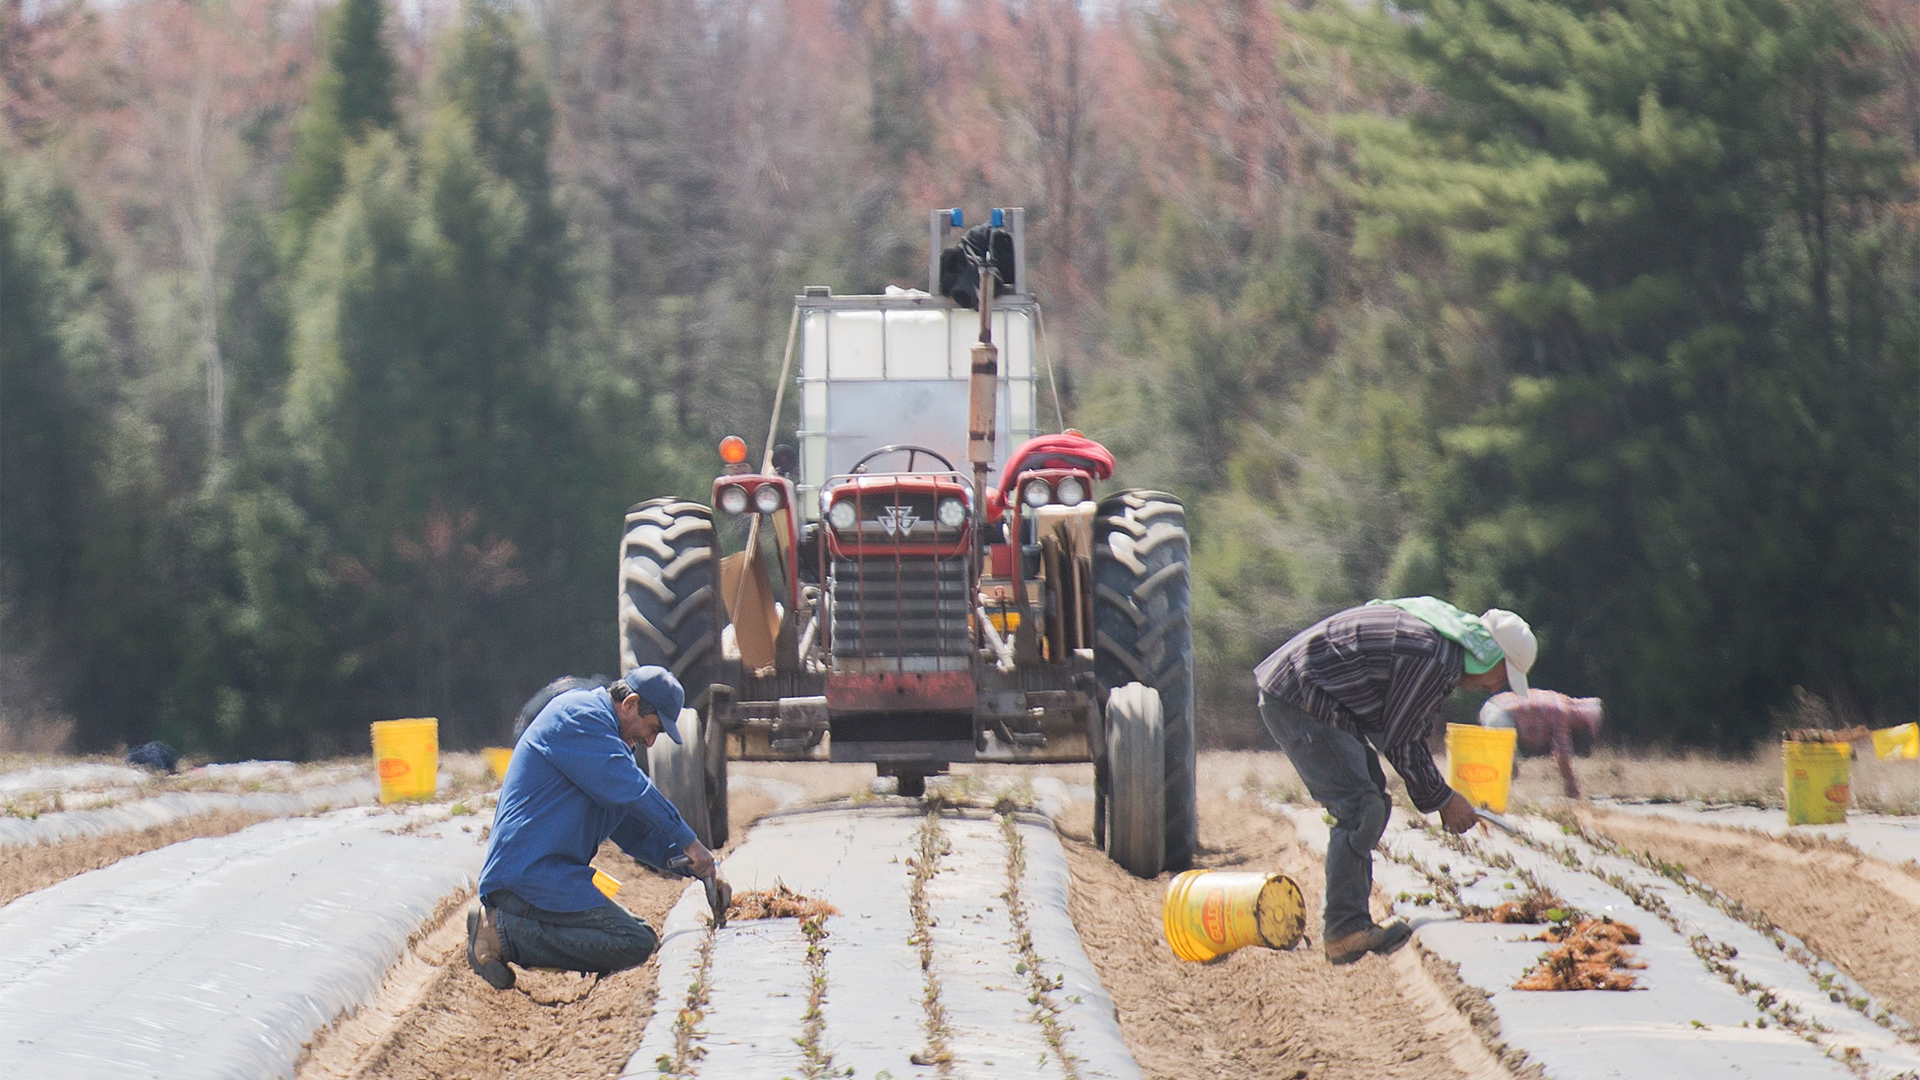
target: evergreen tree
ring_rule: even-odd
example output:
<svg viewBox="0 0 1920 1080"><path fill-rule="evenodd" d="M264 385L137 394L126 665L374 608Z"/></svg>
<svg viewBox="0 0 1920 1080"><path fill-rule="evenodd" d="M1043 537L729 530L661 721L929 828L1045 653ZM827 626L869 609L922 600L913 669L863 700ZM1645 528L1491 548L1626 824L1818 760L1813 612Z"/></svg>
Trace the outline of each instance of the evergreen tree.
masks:
<svg viewBox="0 0 1920 1080"><path fill-rule="evenodd" d="M1832 216L1843 177L1860 212L1896 193L1899 175L1868 132L1809 148L1809 125L1856 125L1871 85L1839 76L1858 15L1845 0L1786 5L1775 0L1416 0L1365 29L1387 65L1435 91L1427 108L1349 122L1364 208L1357 247L1402 269L1409 304L1430 320L1433 355L1454 391L1426 402L1449 462L1432 499L1435 529L1408 539L1390 589L1436 591L1463 604L1512 606L1534 618L1545 642L1539 683L1605 695L1619 727L1637 734L1736 744L1756 736L1796 682L1880 716L1912 707L1916 631L1909 600L1862 604L1875 586L1911 598L1919 559L1912 522L1910 461L1863 460L1839 433L1862 424L1896 446L1914 446L1913 319L1877 303L1873 329L1847 341L1805 328L1831 323L1820 296L1837 276L1830 241L1808 258L1806 310L1763 300L1782 264L1770 255L1800 217ZM1863 639L1875 640L1876 676L1844 660ZM1867 475L1841 492L1830 479L1856 470ZM1782 179L1818 175L1826 195Z"/></svg>
<svg viewBox="0 0 1920 1080"><path fill-rule="evenodd" d="M544 132L475 125L457 101L489 68L518 70L509 36L474 36L484 17L465 31L458 61L444 84L455 91L425 130L418 158L389 134L376 134L347 154L348 180L337 206L316 229L298 288L287 424L304 463L313 518L333 542L328 566L344 607L337 648L354 659L348 690L365 715L439 715L447 743L458 746L510 714L529 689L612 648L612 636L577 614L603 595L595 569L615 543L620 509L604 496L608 480L578 402L564 396L539 333L542 312L557 310L553 272L538 273L534 215L521 190L545 194L551 183L541 162L513 154L544 142ZM504 89L523 102L541 91L531 85ZM495 173L488 158L509 163L517 178Z"/></svg>
<svg viewBox="0 0 1920 1080"><path fill-rule="evenodd" d="M60 207L20 167L13 147L0 144L0 246L0 495L4 495L4 513L0 513L0 596L7 619L0 631L6 653L29 662L44 654L49 676L70 692L83 671L72 653L85 637L73 615L85 588L82 577L91 516L101 507L96 467L105 436L98 329L88 325L95 306L88 295L90 268L74 259L75 247L57 219Z"/></svg>
<svg viewBox="0 0 1920 1080"><path fill-rule="evenodd" d="M385 0L340 0L328 23L327 65L316 79L309 101L296 127L295 150L286 179L289 244L296 261L313 226L338 197L344 182L344 154L348 147L366 139L371 132L396 130L399 122L396 83L397 63L384 36Z"/></svg>

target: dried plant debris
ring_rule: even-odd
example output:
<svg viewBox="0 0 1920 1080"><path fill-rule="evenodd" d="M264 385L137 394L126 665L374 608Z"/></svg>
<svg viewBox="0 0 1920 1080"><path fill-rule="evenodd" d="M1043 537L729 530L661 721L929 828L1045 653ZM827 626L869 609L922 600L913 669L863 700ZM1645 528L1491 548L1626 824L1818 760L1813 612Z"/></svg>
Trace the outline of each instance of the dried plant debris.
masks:
<svg viewBox="0 0 1920 1080"><path fill-rule="evenodd" d="M1462 918L1467 922L1514 924L1535 924L1551 922L1567 922L1579 916L1564 900L1556 896L1540 892L1531 892L1517 901L1504 902L1491 909L1473 910Z"/></svg>
<svg viewBox="0 0 1920 1080"><path fill-rule="evenodd" d="M794 891L778 880L772 889L747 891L735 894L728 908L729 922L780 918L810 919L840 914L837 908L823 900L815 899Z"/></svg>
<svg viewBox="0 0 1920 1080"><path fill-rule="evenodd" d="M1542 955L1538 966L1513 985L1513 989L1531 991L1598 990L1630 990L1635 988L1636 978L1630 971L1646 968L1645 963L1634 959L1626 947L1640 943L1640 934L1632 926L1603 917L1556 923L1531 940L1554 943L1557 947Z"/></svg>

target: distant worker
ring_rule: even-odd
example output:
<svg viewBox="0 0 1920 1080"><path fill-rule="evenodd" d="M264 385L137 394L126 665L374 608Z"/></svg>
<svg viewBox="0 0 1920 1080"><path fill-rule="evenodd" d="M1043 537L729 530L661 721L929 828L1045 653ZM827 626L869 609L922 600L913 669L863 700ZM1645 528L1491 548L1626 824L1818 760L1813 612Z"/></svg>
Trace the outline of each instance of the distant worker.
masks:
<svg viewBox="0 0 1920 1080"><path fill-rule="evenodd" d="M1514 613L1494 608L1476 617L1430 596L1374 602L1334 614L1294 636L1255 668L1260 717L1312 794L1334 817L1327 851L1323 933L1326 956L1335 965L1351 964L1369 953L1391 954L1408 940L1412 930L1402 921L1377 926L1369 910L1373 849L1387 826L1391 801L1376 750L1390 761L1404 780L1413 803L1423 813L1436 813L1450 833L1463 833L1477 821L1470 802L1447 786L1426 743L1444 698L1456 688L1493 692L1510 685L1522 692L1538 646L1528 624Z"/></svg>
<svg viewBox="0 0 1920 1080"><path fill-rule="evenodd" d="M1593 697L1575 698L1553 691L1534 688L1523 692L1511 691L1492 696L1481 708L1478 721L1482 727L1516 730L1518 749L1531 754L1551 753L1560 771L1565 796L1579 799L1580 793L1571 760L1575 752L1585 752L1598 736L1603 716L1601 700Z"/></svg>
<svg viewBox="0 0 1920 1080"><path fill-rule="evenodd" d="M677 744L682 740L676 722L684 702L684 689L670 671L643 665L609 686L568 690L552 698L527 727L517 745L503 783L479 886L480 906L469 912L467 959L471 968L495 989L511 989L517 977L507 964L605 974L643 964L659 943L655 930L601 893L594 885L591 859L609 837L633 859L662 870L675 869L706 881L717 914L724 912L732 894L711 853L636 763L635 748L651 747L662 731ZM684 854L684 867L673 865Z"/></svg>

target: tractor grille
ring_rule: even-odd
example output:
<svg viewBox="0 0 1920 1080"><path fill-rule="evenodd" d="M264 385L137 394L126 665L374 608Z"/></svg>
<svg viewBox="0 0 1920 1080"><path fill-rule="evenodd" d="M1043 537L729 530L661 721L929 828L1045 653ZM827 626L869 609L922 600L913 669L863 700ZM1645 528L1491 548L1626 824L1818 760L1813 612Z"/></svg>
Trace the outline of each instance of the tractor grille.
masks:
<svg viewBox="0 0 1920 1080"><path fill-rule="evenodd" d="M970 649L967 600L968 568L965 558L882 557L858 561L835 559L832 564L832 649L836 659L875 658L967 657Z"/></svg>

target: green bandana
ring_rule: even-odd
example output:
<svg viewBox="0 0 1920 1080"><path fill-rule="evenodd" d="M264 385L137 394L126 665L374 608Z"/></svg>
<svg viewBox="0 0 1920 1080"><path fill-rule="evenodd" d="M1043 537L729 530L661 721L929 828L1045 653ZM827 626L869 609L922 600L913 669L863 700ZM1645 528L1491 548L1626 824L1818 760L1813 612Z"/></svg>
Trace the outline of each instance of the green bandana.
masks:
<svg viewBox="0 0 1920 1080"><path fill-rule="evenodd" d="M1464 668L1470 674L1482 674L1505 659L1504 652L1478 617L1431 596L1422 596L1389 600L1374 599L1368 605L1381 604L1398 607L1432 626L1445 637L1461 645L1465 651Z"/></svg>

